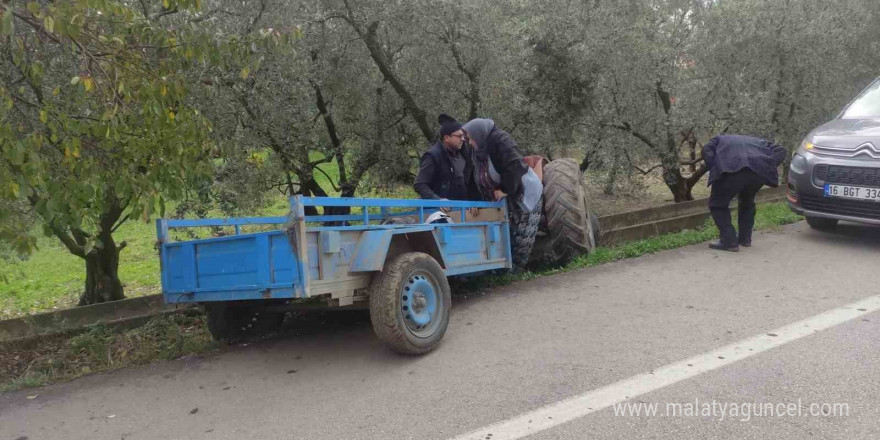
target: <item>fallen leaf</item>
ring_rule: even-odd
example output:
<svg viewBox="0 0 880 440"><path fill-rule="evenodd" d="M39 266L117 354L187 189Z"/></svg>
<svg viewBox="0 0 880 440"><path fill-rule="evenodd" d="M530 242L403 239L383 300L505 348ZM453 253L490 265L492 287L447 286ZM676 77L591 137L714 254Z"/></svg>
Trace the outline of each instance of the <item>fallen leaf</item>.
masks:
<svg viewBox="0 0 880 440"><path fill-rule="evenodd" d="M38 393L37 395L33 395L27 396L28 401L29 400L32 400L38 397Z"/></svg>

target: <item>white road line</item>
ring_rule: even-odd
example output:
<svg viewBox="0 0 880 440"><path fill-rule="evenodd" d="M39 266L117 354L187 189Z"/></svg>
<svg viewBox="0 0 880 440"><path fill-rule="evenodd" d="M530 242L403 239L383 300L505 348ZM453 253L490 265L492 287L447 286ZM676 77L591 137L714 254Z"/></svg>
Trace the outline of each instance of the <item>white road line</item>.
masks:
<svg viewBox="0 0 880 440"><path fill-rule="evenodd" d="M704 354L658 368L652 372L641 374L535 410L455 438L454 440L509 440L522 438L554 427L635 397L642 395L733 363L876 311L880 310L880 295L875 295L851 304L836 308L777 329L726 346Z"/></svg>

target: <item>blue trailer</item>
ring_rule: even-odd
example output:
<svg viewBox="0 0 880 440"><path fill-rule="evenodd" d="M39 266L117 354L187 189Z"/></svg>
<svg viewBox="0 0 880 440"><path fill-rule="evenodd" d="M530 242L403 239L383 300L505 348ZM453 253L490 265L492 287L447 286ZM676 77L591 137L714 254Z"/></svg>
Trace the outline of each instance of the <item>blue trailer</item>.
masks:
<svg viewBox="0 0 880 440"><path fill-rule="evenodd" d="M309 299L330 306L346 307L369 304L372 325L378 337L396 351L409 354L426 353L438 345L448 327L451 297L447 276L470 274L513 267L507 202L488 202L346 198L317 198L294 196L290 198L290 214L286 217L181 220L157 219L163 293L166 303L199 303L205 306L209 330L216 339L233 339L259 327L286 307ZM234 235L178 241L170 241L170 229L196 227L234 227ZM451 223L426 223L426 219L441 207L450 209ZM325 212L347 207L350 215L306 215L307 207L324 207ZM242 233L242 229L252 228L262 224L262 231Z"/></svg>

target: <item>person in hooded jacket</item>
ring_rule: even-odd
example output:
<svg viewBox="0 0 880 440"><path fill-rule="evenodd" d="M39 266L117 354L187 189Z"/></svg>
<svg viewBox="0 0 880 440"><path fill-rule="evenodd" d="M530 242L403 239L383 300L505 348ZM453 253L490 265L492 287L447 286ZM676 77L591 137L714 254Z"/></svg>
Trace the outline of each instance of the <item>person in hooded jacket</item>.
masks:
<svg viewBox="0 0 880 440"><path fill-rule="evenodd" d="M486 201L497 201L506 197L509 209L512 259L515 270L522 270L528 263L537 232L542 210L541 200L543 188L540 178L525 162L510 134L498 128L491 119L474 119L465 124L463 128L467 134L473 166L473 180L480 198Z"/></svg>
<svg viewBox="0 0 880 440"><path fill-rule="evenodd" d="M474 179L480 198L487 201L496 201L507 196L526 212L534 210L540 198L542 188L540 180L526 164L510 134L496 126L493 120L478 118L467 122L463 127L471 147L470 153L472 158Z"/></svg>
<svg viewBox="0 0 880 440"><path fill-rule="evenodd" d="M778 187L778 167L788 154L784 148L764 139L740 135L718 135L702 147L702 156L709 170L709 182L711 192L708 204L714 221L719 229L720 241L709 245L712 249L736 252L740 246L750 247L756 210L755 199L758 192L763 185ZM734 196L738 198L738 235L732 224L729 205Z"/></svg>

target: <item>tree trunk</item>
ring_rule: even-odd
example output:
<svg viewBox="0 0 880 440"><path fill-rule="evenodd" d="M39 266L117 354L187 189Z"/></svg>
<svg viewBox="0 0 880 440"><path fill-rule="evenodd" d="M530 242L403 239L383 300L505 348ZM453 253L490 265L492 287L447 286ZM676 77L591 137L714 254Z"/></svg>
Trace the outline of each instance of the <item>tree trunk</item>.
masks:
<svg viewBox="0 0 880 440"><path fill-rule="evenodd" d="M127 246L124 241L117 246L112 235L127 203L119 200L111 190L108 194L108 207L100 218L100 228L94 248L88 253L84 247L81 256L86 261L86 277L85 288L79 300L78 306L94 304L124 299L124 288L118 276L119 258L119 252ZM72 230L74 237L83 242L83 234L77 230Z"/></svg>
<svg viewBox="0 0 880 440"><path fill-rule="evenodd" d="M617 178L620 170L622 157L620 148L615 148L612 153L612 163L606 179L603 191L605 195L613 195Z"/></svg>
<svg viewBox="0 0 880 440"><path fill-rule="evenodd" d="M688 182L681 173L679 168L677 166L673 169L668 169L664 167L663 174L665 183L673 195L674 201L676 203L693 200L692 191L693 185Z"/></svg>
<svg viewBox="0 0 880 440"><path fill-rule="evenodd" d="M420 130L427 141L432 142L436 135L428 122L426 111L418 105L410 90L406 87L393 69L394 62L387 54L383 52L382 45L378 39L377 32L380 24L376 20L363 27L354 17L354 13L349 1L343 0L349 15L345 19L352 27L366 46L374 63L382 74L384 79L390 84L403 102L409 114Z"/></svg>
<svg viewBox="0 0 880 440"><path fill-rule="evenodd" d="M78 306L109 302L124 299L124 288L118 276L119 256L119 251L112 242L104 249L94 251L85 257L86 267L86 275L85 288L79 300Z"/></svg>

